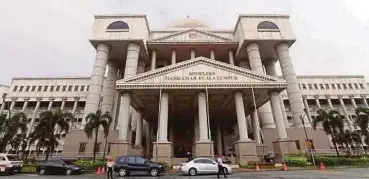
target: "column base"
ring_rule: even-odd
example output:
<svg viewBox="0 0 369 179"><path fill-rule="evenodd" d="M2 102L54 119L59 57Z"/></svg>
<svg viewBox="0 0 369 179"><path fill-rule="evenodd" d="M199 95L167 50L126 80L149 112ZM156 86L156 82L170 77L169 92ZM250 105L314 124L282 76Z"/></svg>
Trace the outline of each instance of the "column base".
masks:
<svg viewBox="0 0 369 179"><path fill-rule="evenodd" d="M153 156L152 160L156 162L160 162L167 163L169 166L172 165L172 155L173 157L172 150L172 143L170 142L153 142Z"/></svg>
<svg viewBox="0 0 369 179"><path fill-rule="evenodd" d="M256 144L256 152L258 157L260 161L264 160L264 156L268 154L268 149L267 151L268 146L263 144Z"/></svg>
<svg viewBox="0 0 369 179"><path fill-rule="evenodd" d="M296 140L288 139L281 139L279 140L273 142L272 141L275 154L275 162L284 162L284 155L290 153L294 153L298 152L296 144Z"/></svg>
<svg viewBox="0 0 369 179"><path fill-rule="evenodd" d="M258 162L260 161L257 155L256 147L256 143L254 141L248 140L246 141L237 141L233 144L235 144L236 162L237 164L244 165L248 163L249 162Z"/></svg>
<svg viewBox="0 0 369 179"><path fill-rule="evenodd" d="M110 154L112 157L121 156L129 155L132 147L131 148L131 144L129 142L117 141L118 142L110 143L111 149Z"/></svg>
<svg viewBox="0 0 369 179"><path fill-rule="evenodd" d="M213 141L199 141L195 142L195 156L198 157L213 157L214 155L214 146Z"/></svg>
<svg viewBox="0 0 369 179"><path fill-rule="evenodd" d="M130 154L132 155L143 156L144 154L144 150L143 146L139 145L134 145L131 150Z"/></svg>

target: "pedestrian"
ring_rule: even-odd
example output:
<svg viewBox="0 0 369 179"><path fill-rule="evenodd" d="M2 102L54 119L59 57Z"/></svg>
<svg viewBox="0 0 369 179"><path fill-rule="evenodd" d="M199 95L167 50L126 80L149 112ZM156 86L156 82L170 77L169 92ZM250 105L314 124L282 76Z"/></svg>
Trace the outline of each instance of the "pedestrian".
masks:
<svg viewBox="0 0 369 179"><path fill-rule="evenodd" d="M224 171L222 156L222 154L219 154L217 159L218 169L217 178L220 178L220 175L224 175L224 178L227 178L226 173Z"/></svg>
<svg viewBox="0 0 369 179"><path fill-rule="evenodd" d="M111 158L109 158L107 164L107 178L109 179L109 178L113 179L113 168L115 164Z"/></svg>
<svg viewBox="0 0 369 179"><path fill-rule="evenodd" d="M187 153L188 161L191 161L192 160L191 156L191 152L189 150Z"/></svg>

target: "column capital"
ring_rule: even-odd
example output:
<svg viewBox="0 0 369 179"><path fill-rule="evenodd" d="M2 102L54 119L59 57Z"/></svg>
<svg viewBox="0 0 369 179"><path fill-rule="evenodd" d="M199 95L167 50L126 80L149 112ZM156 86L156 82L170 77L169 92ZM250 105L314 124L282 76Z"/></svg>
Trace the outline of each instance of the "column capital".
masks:
<svg viewBox="0 0 369 179"><path fill-rule="evenodd" d="M42 97L40 97L36 98L37 101L41 101L42 99Z"/></svg>
<svg viewBox="0 0 369 179"><path fill-rule="evenodd" d="M80 97L74 97L74 101L79 101L80 99Z"/></svg>
<svg viewBox="0 0 369 179"><path fill-rule="evenodd" d="M365 98L368 96L364 94L363 94L361 95L360 96L360 97Z"/></svg>
<svg viewBox="0 0 369 179"><path fill-rule="evenodd" d="M29 97L27 98L22 99L25 101L29 101L31 99Z"/></svg>
<svg viewBox="0 0 369 179"><path fill-rule="evenodd" d="M56 99L54 97L50 97L49 100L50 101L54 101Z"/></svg>
<svg viewBox="0 0 369 179"><path fill-rule="evenodd" d="M324 96L328 99L331 99L331 95L326 95Z"/></svg>
<svg viewBox="0 0 369 179"><path fill-rule="evenodd" d="M338 98L341 99L343 98L343 95L337 95Z"/></svg>
<svg viewBox="0 0 369 179"><path fill-rule="evenodd" d="M105 51L103 52L109 53L111 49L112 48L110 44L105 43L101 42L102 43L98 43L96 47L96 51Z"/></svg>
<svg viewBox="0 0 369 179"><path fill-rule="evenodd" d="M319 99L319 95L314 95L312 96L316 99Z"/></svg>
<svg viewBox="0 0 369 179"><path fill-rule="evenodd" d="M16 101L17 99L17 97L13 97L12 99L11 97L11 101Z"/></svg>
<svg viewBox="0 0 369 179"><path fill-rule="evenodd" d="M290 42L279 42L281 43L277 43L274 47L274 48L277 52L281 50L284 50L279 48L289 49L290 45Z"/></svg>
<svg viewBox="0 0 369 179"><path fill-rule="evenodd" d="M302 95L302 98L306 100L307 99L307 95Z"/></svg>
<svg viewBox="0 0 369 179"><path fill-rule="evenodd" d="M352 94L349 95L350 98L354 98L356 96Z"/></svg>
<svg viewBox="0 0 369 179"><path fill-rule="evenodd" d="M67 99L67 97L62 97L62 101L66 101Z"/></svg>

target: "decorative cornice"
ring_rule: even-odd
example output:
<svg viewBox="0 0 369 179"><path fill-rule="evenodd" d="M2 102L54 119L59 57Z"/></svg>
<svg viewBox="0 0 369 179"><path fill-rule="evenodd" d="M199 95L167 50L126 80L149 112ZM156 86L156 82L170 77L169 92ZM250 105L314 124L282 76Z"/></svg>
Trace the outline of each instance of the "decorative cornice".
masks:
<svg viewBox="0 0 369 179"><path fill-rule="evenodd" d="M216 35L205 31L203 31L196 29L189 29L187 30L182 31L172 34L171 34L167 36L162 37L155 39L151 39L154 41L160 41L165 40L172 37L181 35L192 31L197 32L201 34L210 36L216 38L221 39L227 41L231 41L232 39L227 38Z"/></svg>
<svg viewBox="0 0 369 179"><path fill-rule="evenodd" d="M141 83L139 84L135 83L131 84L127 83L117 84L117 89L120 90L124 90L145 89L202 89L206 88L211 89L237 89L248 88L246 89L252 88L277 89L281 89L278 91L282 91L287 87L286 83L279 83L267 84L263 83L257 84L259 83L242 83L238 84L216 83L210 83L192 84L188 83L174 84L165 84L155 83L157 84L149 83Z"/></svg>

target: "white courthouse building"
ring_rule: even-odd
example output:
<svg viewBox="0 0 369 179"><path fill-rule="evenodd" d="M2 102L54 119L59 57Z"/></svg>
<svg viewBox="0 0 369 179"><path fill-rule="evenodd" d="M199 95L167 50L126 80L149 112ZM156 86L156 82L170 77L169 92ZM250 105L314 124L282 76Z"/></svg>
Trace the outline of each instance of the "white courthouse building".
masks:
<svg viewBox="0 0 369 179"><path fill-rule="evenodd" d="M236 156L236 163L243 164L249 161L256 161L265 153L274 150L279 161L284 154L305 148L305 136L302 120L307 128L307 134L316 150L332 148L329 138L321 129L313 130L310 125L319 108L339 110L345 117L347 129L358 130L353 122L356 118L354 110L359 106L368 107L369 90L364 76L297 76L293 66L294 58L290 56L289 49L296 41L287 15L240 15L233 29L214 29L199 20L188 18L172 22L165 29L151 30L145 15L96 15L90 42L97 51L91 77L25 78L14 78L4 99L1 110L22 111L27 113L30 123L30 132L38 120L40 111L59 109L71 111L76 118L72 125L72 131L65 135L57 151L67 155L80 156L93 150L92 140L87 140L82 129L86 122L84 116L99 109L112 114L114 120L108 140L108 150L112 156L133 154L150 155L153 159L175 164L187 157L185 153L190 152L193 157L210 156L221 153ZM103 151L105 140L100 132L98 150ZM283 76L277 76L275 62L279 62Z"/></svg>

